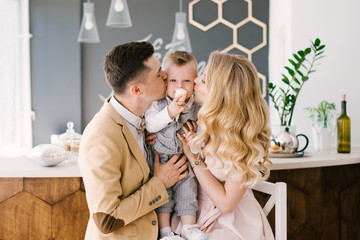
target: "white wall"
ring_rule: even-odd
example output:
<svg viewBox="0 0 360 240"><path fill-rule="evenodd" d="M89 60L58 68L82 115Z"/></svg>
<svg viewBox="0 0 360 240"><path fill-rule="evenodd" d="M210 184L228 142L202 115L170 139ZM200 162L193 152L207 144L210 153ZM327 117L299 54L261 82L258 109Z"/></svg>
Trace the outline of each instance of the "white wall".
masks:
<svg viewBox="0 0 360 240"><path fill-rule="evenodd" d="M296 132L306 134L312 141L311 121L308 117L308 113L303 108L308 107L315 107L322 99L335 103L340 113L341 94L347 94L347 112L351 120L351 136L352 146L360 146L360 76L359 72L360 68L360 26L360 0L346 0L342 1L328 0L270 0L270 29L269 80L277 84L281 81L281 73L285 73L284 64L289 65L286 59L292 57L292 53L309 46L311 40L315 40L318 36L326 46L325 51L326 57L320 60L321 64L316 67L317 72L310 74L309 81L305 83L298 97L294 113L292 125L296 125ZM275 108L270 104L270 121L272 125L280 124ZM289 36L283 44L278 43L282 36ZM282 55L287 55L285 61ZM310 148L314 146L311 140Z"/></svg>

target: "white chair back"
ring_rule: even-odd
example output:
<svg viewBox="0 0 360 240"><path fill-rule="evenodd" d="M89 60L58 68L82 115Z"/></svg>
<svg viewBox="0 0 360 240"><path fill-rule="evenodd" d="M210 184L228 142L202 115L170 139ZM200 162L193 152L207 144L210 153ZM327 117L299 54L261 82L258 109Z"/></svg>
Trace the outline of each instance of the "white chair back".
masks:
<svg viewBox="0 0 360 240"><path fill-rule="evenodd" d="M287 194L286 183L282 182L271 183L271 182L264 181L251 188L257 191L265 193L271 196L263 208L266 217L275 205L275 240L287 240Z"/></svg>

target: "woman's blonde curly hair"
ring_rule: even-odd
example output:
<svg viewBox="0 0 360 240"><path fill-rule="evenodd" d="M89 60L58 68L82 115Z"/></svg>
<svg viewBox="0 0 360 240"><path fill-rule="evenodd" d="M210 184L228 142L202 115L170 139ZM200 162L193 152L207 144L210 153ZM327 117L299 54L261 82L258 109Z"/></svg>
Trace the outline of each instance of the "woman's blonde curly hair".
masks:
<svg viewBox="0 0 360 240"><path fill-rule="evenodd" d="M236 174L233 175L233 181L239 181L245 179L245 186L252 186L261 181L267 179L270 173L270 169L265 164L272 166L271 162L268 158L268 149L270 145L270 135L271 131L268 123L269 117L269 112L267 104L261 94L259 80L255 66L247 59L240 55L232 55L215 51L209 56L208 70L206 78L206 86L208 93L207 100L199 111L198 118L202 131L193 141L193 146L201 150L205 156L210 156L213 154L221 161L222 165L221 171L225 177L230 171L235 170Z"/></svg>

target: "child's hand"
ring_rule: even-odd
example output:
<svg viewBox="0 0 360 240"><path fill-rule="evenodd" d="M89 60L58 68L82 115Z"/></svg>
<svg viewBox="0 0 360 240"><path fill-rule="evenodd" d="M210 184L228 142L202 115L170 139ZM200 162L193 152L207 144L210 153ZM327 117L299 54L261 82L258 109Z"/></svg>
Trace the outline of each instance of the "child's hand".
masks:
<svg viewBox="0 0 360 240"><path fill-rule="evenodd" d="M181 96L177 96L177 97L173 99L173 100L168 106L168 111L170 118L174 118L180 114L185 108L184 109L185 102L178 100L182 97Z"/></svg>
<svg viewBox="0 0 360 240"><path fill-rule="evenodd" d="M188 121L182 126L182 130L184 131L183 137L180 133L177 133L177 136L180 140L182 142L183 148L184 153L187 157L192 166L194 165L194 161L196 160L197 156L197 154L193 154L190 149L189 144L188 146L189 141L196 137L197 133L196 135L197 126L196 122L192 121Z"/></svg>
<svg viewBox="0 0 360 240"><path fill-rule="evenodd" d="M184 132L183 136L186 143L190 143L188 142L197 136L196 132L197 126L196 122L192 121L187 121L182 127L182 129Z"/></svg>
<svg viewBox="0 0 360 240"><path fill-rule="evenodd" d="M154 145L156 140L155 140L157 136L155 133L149 133L149 132L145 130L145 141L147 146Z"/></svg>
<svg viewBox="0 0 360 240"><path fill-rule="evenodd" d="M185 133L188 131L196 133L197 131L198 126L197 125L196 121L194 121L188 120L182 127L182 128ZM185 126L188 129L184 129Z"/></svg>

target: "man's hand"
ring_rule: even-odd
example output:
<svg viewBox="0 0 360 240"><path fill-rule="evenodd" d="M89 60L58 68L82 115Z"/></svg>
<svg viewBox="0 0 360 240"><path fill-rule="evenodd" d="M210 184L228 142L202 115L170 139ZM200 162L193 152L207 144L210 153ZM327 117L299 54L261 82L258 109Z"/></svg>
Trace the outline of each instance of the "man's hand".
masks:
<svg viewBox="0 0 360 240"><path fill-rule="evenodd" d="M167 107L170 118L174 118L179 115L183 110L184 112L185 106L184 108L185 102L181 101L179 101L182 96L178 96L173 99L173 100Z"/></svg>
<svg viewBox="0 0 360 240"><path fill-rule="evenodd" d="M183 156L179 159L179 154L172 156L172 157L169 161L164 164L160 164L158 152L154 151L154 157L155 155L154 164L154 176L157 176L164 184L166 188L170 188L172 186L177 182L180 180L188 176L186 156Z"/></svg>

